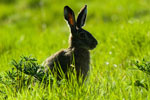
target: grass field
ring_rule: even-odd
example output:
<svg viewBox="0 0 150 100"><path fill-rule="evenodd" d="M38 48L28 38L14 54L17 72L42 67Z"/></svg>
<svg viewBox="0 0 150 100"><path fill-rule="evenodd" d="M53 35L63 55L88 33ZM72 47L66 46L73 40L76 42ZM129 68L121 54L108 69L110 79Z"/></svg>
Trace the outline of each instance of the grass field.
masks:
<svg viewBox="0 0 150 100"><path fill-rule="evenodd" d="M90 74L87 80L84 85L79 87L77 84L64 84L60 86L54 85L52 89L49 87L43 88L38 86L38 82L31 90L24 88L19 92L15 93L8 87L3 88L6 90L7 100L58 100L56 99L65 100L150 100L150 91L144 88L133 85L135 81L138 80L150 86L150 76L140 71L132 68L137 68L132 63L133 60L141 60L142 58L146 58L150 61L150 0L86 0L81 1L71 0L29 0L0 0L0 74L12 68L11 62L12 58L17 60L23 55L32 56L37 58L38 63L42 63L46 58L62 48L67 48L68 46L69 28L64 20L63 9L65 5L69 5L75 12L76 16L79 10L86 4L88 8L88 13L87 17L86 24L83 28L91 32L93 36L97 39L99 44L95 49L91 51L91 67ZM1 95L0 99L3 100Z"/></svg>

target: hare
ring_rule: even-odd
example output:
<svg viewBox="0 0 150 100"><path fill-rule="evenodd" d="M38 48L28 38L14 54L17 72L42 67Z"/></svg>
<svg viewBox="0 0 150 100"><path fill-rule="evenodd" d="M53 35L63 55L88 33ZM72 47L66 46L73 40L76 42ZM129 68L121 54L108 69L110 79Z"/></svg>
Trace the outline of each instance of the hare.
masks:
<svg viewBox="0 0 150 100"><path fill-rule="evenodd" d="M87 5L85 5L81 10L79 13L77 20L76 22L75 20L75 16L73 11L70 7L66 6L64 8L64 17L67 22L68 22L70 29L71 33L69 39L69 44L70 44L68 48L60 51L51 56L47 58L44 64L44 66L48 66L46 67L53 72L54 71L56 71L57 74L60 75L59 71L53 70L55 69L54 66L58 67L57 68L61 67L61 69L66 76L68 70L72 67L72 63L74 59L74 61L76 74L77 74L77 79L81 73L82 77L83 77L83 81L87 75L87 74L89 70L90 58L90 54L89 50L91 50L95 48L98 43L96 39L92 36L92 34L82 28L84 26L86 18L87 12ZM58 79L60 79L59 77Z"/></svg>

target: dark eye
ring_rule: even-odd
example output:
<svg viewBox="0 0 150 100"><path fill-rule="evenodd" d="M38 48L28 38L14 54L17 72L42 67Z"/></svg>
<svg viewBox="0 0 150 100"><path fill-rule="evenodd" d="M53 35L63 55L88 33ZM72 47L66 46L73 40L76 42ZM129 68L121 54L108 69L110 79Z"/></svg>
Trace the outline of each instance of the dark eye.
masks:
<svg viewBox="0 0 150 100"><path fill-rule="evenodd" d="M86 36L86 34L84 33L80 33L80 38L83 38L83 40Z"/></svg>

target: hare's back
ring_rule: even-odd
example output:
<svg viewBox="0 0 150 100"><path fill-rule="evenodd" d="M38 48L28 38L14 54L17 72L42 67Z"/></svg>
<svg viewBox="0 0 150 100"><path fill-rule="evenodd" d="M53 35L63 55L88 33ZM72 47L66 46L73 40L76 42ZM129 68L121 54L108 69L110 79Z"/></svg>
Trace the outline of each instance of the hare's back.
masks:
<svg viewBox="0 0 150 100"><path fill-rule="evenodd" d="M51 56L47 58L44 65L49 67L51 71L54 67L54 66L59 67L60 65L62 69L65 73L67 71L67 67L69 67L71 63L72 60L70 59L72 58L71 55L72 53L70 51L66 50L62 50L58 52Z"/></svg>

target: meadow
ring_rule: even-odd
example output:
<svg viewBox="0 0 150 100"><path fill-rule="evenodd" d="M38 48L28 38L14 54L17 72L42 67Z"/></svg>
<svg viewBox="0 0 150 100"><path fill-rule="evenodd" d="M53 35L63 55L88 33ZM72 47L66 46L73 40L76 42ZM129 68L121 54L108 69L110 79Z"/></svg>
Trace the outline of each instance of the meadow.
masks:
<svg viewBox="0 0 150 100"><path fill-rule="evenodd" d="M148 74L144 73L137 68L132 62L135 60L142 61L143 58L150 62L150 1L148 0L80 0L63 0L65 1L59 0L0 0L0 73L2 74L6 71L10 70L13 66L11 63L12 59L19 60L21 56L31 56L37 58L38 63L41 64L46 58L62 48L68 48L68 38L70 33L69 28L64 19L64 14L63 10L65 5L69 6L75 11L75 15L77 15L80 9L86 4L88 10L86 24L83 28L87 30L97 39L99 43L95 49L91 51L91 56L90 73L86 82L82 86L78 86L75 82L74 84L65 83L59 86L58 87L56 83L51 90L50 86L43 88L44 87L39 87L39 83L37 83L32 87L33 89L24 88L17 92L12 90L13 87L5 86L0 82L0 87L4 86L1 91L5 90L6 98L2 96L4 94L0 92L0 99L13 100L150 100L150 93L149 89L144 88L141 86L136 86L135 83L138 80L142 84L147 84L148 88L150 85L150 78Z"/></svg>

